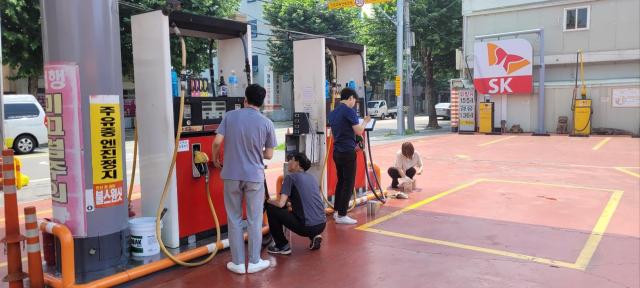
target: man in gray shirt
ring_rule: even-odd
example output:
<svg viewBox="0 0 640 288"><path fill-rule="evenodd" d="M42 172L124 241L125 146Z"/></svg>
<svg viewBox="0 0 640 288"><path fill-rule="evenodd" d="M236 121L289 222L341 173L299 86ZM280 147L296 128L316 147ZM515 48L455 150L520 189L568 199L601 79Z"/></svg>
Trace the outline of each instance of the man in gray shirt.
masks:
<svg viewBox="0 0 640 288"><path fill-rule="evenodd" d="M267 248L267 252L273 254L280 254L287 255L291 254L291 248L283 232L283 226L289 229L300 236L308 237L311 241L309 245L309 249L314 250L319 249L321 244L322 238L321 234L325 228L326 221L325 208L320 193L318 183L314 176L305 172L310 168L311 164L310 160L302 153L293 154L288 156L288 174L284 179L281 192L278 199L268 200L266 207L270 230L270 232L276 244ZM289 212L285 204L289 201L293 212Z"/></svg>
<svg viewBox="0 0 640 288"><path fill-rule="evenodd" d="M260 259L262 239L262 233L263 207L265 190L264 183L265 178L263 159L271 159L276 142L275 130L272 122L258 111L263 104L266 93L265 89L259 85L253 84L247 87L245 93L244 108L226 113L217 131L212 150L214 164L217 168L222 168L221 177L224 181L224 201L227 214L229 239L232 261L227 264L227 268L231 271L238 274L253 273L269 268L269 261ZM242 203L244 197L247 210L249 263L246 267L242 222L243 210ZM218 155L222 143L224 143L224 166Z"/></svg>

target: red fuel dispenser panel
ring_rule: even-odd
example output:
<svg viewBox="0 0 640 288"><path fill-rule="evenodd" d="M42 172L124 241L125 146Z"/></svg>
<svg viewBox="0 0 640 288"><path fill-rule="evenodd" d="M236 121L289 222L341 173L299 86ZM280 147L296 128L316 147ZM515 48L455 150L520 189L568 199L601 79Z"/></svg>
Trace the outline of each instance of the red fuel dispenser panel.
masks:
<svg viewBox="0 0 640 288"><path fill-rule="evenodd" d="M329 197L335 195L335 189L337 182L337 172L333 158L333 147L329 147L328 150L329 156L327 166L327 193ZM356 152L357 158L356 175L354 188L357 190L361 188L365 190L370 190L367 186L364 163L364 151L357 148ZM327 143L333 140L327 139ZM363 137L367 137L364 134Z"/></svg>
<svg viewBox="0 0 640 288"><path fill-rule="evenodd" d="M193 178L193 153L194 149L205 152L212 160L211 150L212 144L215 134L202 136L184 137L181 140L181 148L179 151L176 162L176 171L179 217L179 237L181 238L215 229L215 224L208 204L205 186L205 179L204 175L198 178ZM210 180L209 185L212 196L213 203L221 226L228 224L224 204L223 187L223 183L220 177L220 170L209 165L210 173Z"/></svg>

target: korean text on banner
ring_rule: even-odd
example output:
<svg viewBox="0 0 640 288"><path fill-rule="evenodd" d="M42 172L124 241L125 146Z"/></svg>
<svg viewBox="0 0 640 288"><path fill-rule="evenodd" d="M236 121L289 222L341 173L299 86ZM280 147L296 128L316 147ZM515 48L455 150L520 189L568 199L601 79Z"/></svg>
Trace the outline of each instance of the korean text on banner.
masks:
<svg viewBox="0 0 640 288"><path fill-rule="evenodd" d="M83 157L84 153L81 108L81 98L79 70L77 64L64 62L45 64L44 71L46 102L45 109L48 121L48 139L50 172L53 213L53 217L56 222L66 225L75 237L87 236L86 225L86 216L84 212L84 182Z"/></svg>
<svg viewBox="0 0 640 288"><path fill-rule="evenodd" d="M473 89L464 89L459 91L459 119L459 131L468 132L475 132L475 97Z"/></svg>
<svg viewBox="0 0 640 288"><path fill-rule="evenodd" d="M362 7L366 4L376 4L381 3L390 2L393 0L333 0L328 2L328 8L330 9L351 8L358 7Z"/></svg>
<svg viewBox="0 0 640 288"><path fill-rule="evenodd" d="M476 42L474 46L474 85L480 94L530 94L533 90L532 78L533 54L533 50L531 44L527 40L521 39L511 39L507 40L484 42Z"/></svg>
<svg viewBox="0 0 640 288"><path fill-rule="evenodd" d="M91 130L92 164L93 176L93 199L87 199L87 202L93 202L94 208L97 209L119 205L124 203L122 147L120 104L118 95L91 95L90 100ZM87 205L87 211L92 209Z"/></svg>
<svg viewBox="0 0 640 288"><path fill-rule="evenodd" d="M401 76L396 76L395 81L395 96L398 97L400 96L401 88Z"/></svg>

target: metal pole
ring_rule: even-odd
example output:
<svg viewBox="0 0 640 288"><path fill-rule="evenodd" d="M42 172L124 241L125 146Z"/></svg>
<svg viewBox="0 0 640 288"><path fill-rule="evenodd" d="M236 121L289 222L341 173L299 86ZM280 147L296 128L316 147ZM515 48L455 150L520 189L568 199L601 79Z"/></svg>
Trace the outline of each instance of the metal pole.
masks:
<svg viewBox="0 0 640 288"><path fill-rule="evenodd" d="M405 1L404 5L405 9L405 13L404 17L405 21L405 32L406 54L407 58L406 69L407 73L406 86L408 104L407 130L415 132L415 123L414 119L415 115L415 108L413 95L412 70L412 57L411 53L412 49L412 44L410 22L410 1Z"/></svg>
<svg viewBox="0 0 640 288"><path fill-rule="evenodd" d="M397 74L400 78L400 91L397 103L397 135L404 135L404 113L403 108L404 104L403 97L402 81L403 73L403 36L404 4L404 0L397 0L397 50L397 60Z"/></svg>
<svg viewBox="0 0 640 288"><path fill-rule="evenodd" d="M49 113L49 122L55 117L65 129L64 135L49 133L50 142L64 142L48 149L58 151L48 156L65 167L66 174L51 180L52 186L59 190L52 196L53 218L68 227L74 236L76 273L79 282L88 282L101 276L115 273L127 260L128 211L126 193L115 193L110 197L98 197L95 186L104 184L94 182L94 178L99 179L101 172L92 164L95 157L101 157L100 148L92 143L92 136L101 135L93 131L92 126L102 125L91 121L90 106L105 101L116 104L119 110L114 118L118 123L123 123L121 52L118 0L40 0L42 18L44 69L56 74L45 74L45 89L49 101L61 104L53 104ZM124 139L124 125L120 125L120 129L110 134L122 136L117 140L110 140L111 165L115 166L110 185L126 192L127 179L121 175L126 171ZM60 167L51 166L51 175L58 175ZM59 129L57 125L50 125L49 129ZM58 86L56 82L62 82L64 86ZM74 135L67 131L77 131Z"/></svg>
<svg viewBox="0 0 640 288"><path fill-rule="evenodd" d="M4 104L3 106L4 101L3 96L4 98L4 90L3 86L4 80L3 72L2 53L2 40L0 36L0 151L4 151ZM0 26L0 34L1 36L1 31L2 29ZM1 21L1 16L0 18L0 23Z"/></svg>
<svg viewBox="0 0 640 288"><path fill-rule="evenodd" d="M539 90L538 113L538 129L537 134L542 135L546 134L545 125L545 67L544 54L545 56L544 37L544 28L541 28L538 33L540 40L540 67L539 86Z"/></svg>

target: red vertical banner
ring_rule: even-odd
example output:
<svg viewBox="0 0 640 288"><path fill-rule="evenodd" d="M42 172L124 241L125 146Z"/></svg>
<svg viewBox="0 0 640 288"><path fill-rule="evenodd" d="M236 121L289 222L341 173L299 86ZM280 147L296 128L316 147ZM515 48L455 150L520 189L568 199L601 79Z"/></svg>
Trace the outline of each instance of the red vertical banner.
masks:
<svg viewBox="0 0 640 288"><path fill-rule="evenodd" d="M81 107L81 96L79 70L77 63L49 63L44 66L44 70L46 102L45 109L48 121L48 138L50 173L53 208L53 217L55 221L68 227L75 237L82 237L87 235L86 226L86 216L84 212L84 171L83 164L84 152Z"/></svg>
<svg viewBox="0 0 640 288"><path fill-rule="evenodd" d="M459 95L458 90L454 89L452 89L450 93L450 119L451 127L453 128L457 128L459 123L459 114L458 110L459 104Z"/></svg>

